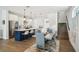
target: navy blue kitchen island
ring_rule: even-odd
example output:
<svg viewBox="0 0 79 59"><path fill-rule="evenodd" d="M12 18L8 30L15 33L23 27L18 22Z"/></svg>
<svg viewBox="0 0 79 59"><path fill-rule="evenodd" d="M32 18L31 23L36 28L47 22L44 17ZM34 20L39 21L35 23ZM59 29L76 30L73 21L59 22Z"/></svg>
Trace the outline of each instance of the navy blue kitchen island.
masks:
<svg viewBox="0 0 79 59"><path fill-rule="evenodd" d="M36 30L34 29L22 29L20 30L15 30L14 36L16 41L20 41L24 40L28 38L31 38L33 34L34 36L34 33L31 34L30 31L32 30ZM29 33L25 35L24 36L25 31L29 31Z"/></svg>

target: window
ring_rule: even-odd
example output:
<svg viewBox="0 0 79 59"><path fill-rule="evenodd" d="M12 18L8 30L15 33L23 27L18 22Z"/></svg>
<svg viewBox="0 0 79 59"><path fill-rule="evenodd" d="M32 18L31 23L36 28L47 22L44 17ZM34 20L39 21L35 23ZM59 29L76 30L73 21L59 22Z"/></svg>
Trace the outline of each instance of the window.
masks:
<svg viewBox="0 0 79 59"><path fill-rule="evenodd" d="M74 17L79 15L79 7L75 7L72 11L72 18L74 18Z"/></svg>

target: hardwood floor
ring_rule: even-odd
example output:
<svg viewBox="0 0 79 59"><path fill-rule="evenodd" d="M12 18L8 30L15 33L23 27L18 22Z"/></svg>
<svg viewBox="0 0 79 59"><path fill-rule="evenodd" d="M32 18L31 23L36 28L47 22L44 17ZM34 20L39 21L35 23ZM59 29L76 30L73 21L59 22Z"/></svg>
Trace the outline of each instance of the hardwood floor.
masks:
<svg viewBox="0 0 79 59"><path fill-rule="evenodd" d="M13 39L5 40L0 39L0 52L23 52L24 51L28 48L34 44L35 44L35 38L25 39L27 40L21 41L15 41L14 37Z"/></svg>
<svg viewBox="0 0 79 59"><path fill-rule="evenodd" d="M0 39L0 52L22 52L26 50L32 46L34 43L35 45L36 38L33 38L27 39L23 41L15 41L14 37L13 39L5 40ZM58 24L58 38L60 42L59 45L60 49L59 47L59 52L74 52L75 51L69 41L68 32L67 31L66 24Z"/></svg>
<svg viewBox="0 0 79 59"><path fill-rule="evenodd" d="M69 41L68 32L67 31L66 24L63 24L59 23L58 26L58 38L60 42L60 43L59 47L60 45L59 51L62 52L74 52L75 51Z"/></svg>

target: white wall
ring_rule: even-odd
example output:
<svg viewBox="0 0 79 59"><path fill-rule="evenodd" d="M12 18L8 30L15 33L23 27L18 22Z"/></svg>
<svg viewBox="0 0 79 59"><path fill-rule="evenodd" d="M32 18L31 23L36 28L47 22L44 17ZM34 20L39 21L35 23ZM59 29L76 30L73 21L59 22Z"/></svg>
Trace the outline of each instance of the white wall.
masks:
<svg viewBox="0 0 79 59"><path fill-rule="evenodd" d="M66 23L66 15L65 11L61 11L57 13L59 14L58 17L58 23Z"/></svg>
<svg viewBox="0 0 79 59"><path fill-rule="evenodd" d="M50 21L50 27L57 26L57 16L58 18L57 13L50 13L52 14L48 14L48 18ZM57 29L57 28L56 27L56 29Z"/></svg>
<svg viewBox="0 0 79 59"><path fill-rule="evenodd" d="M69 26L70 30L68 30L69 40L76 52L77 50L79 53L79 35L78 37L79 33L79 25L78 27L79 21L79 16L76 16L72 18L72 13L73 15L72 11L74 10L74 7L72 7L67 11L67 15ZM67 23L67 25L68 25L68 24Z"/></svg>
<svg viewBox="0 0 79 59"><path fill-rule="evenodd" d="M44 19L38 18L34 18L33 20L33 24L32 24L34 28L39 28L39 26L43 26L44 28Z"/></svg>
<svg viewBox="0 0 79 59"><path fill-rule="evenodd" d="M67 16L69 24L70 29L72 26L72 13L73 7L71 7L67 12ZM70 30L72 30L71 28Z"/></svg>
<svg viewBox="0 0 79 59"><path fill-rule="evenodd" d="M23 18L19 16L14 14L10 14L7 9L2 9L1 13L2 13L1 21L2 19L2 21L5 20L5 24L2 24L3 36L2 38L5 39L9 39L9 25L8 21L13 21L15 23L15 21L18 21L20 26L21 24L22 26L22 22ZM15 26L15 24L11 24L13 25L11 26Z"/></svg>
<svg viewBox="0 0 79 59"><path fill-rule="evenodd" d="M57 28L57 13L49 13L48 15L44 17L44 16L40 18L41 17L35 18L33 19L34 23L33 22L34 27L38 28L40 26L44 27L44 28L56 26L56 30ZM49 24L45 22L48 21L49 21Z"/></svg>
<svg viewBox="0 0 79 59"><path fill-rule="evenodd" d="M71 32L73 32L73 28L72 17L72 12L73 8L70 8L67 12L67 16L68 24L66 25L70 24L69 25L70 30L68 30L69 38L70 39L74 38L71 36Z"/></svg>
<svg viewBox="0 0 79 59"><path fill-rule="evenodd" d="M0 38L2 38L2 21L1 16L2 18L2 11L0 7Z"/></svg>
<svg viewBox="0 0 79 59"><path fill-rule="evenodd" d="M6 24L2 24L3 32L3 39L9 39L9 35L8 28L8 10L4 9L2 9L2 22L4 19L5 23Z"/></svg>
<svg viewBox="0 0 79 59"><path fill-rule="evenodd" d="M9 21L15 22L12 24L13 27L15 27L15 23L17 20L18 22L20 27L21 26L23 25L23 17L15 14L9 13L9 19L8 17Z"/></svg>
<svg viewBox="0 0 79 59"><path fill-rule="evenodd" d="M5 9L0 9L0 38L4 39L8 39L9 38L8 35L8 11ZM3 19L5 22L5 24L3 24Z"/></svg>
<svg viewBox="0 0 79 59"><path fill-rule="evenodd" d="M18 21L18 16L14 14L9 13L9 20L16 21Z"/></svg>
<svg viewBox="0 0 79 59"><path fill-rule="evenodd" d="M57 26L57 13L48 13L48 15L45 15L41 17L39 14L38 17L33 17L31 24L34 28L38 28L40 26L44 27L51 26L49 27ZM18 21L20 25L23 25L23 18L17 15L9 14L9 20L14 21ZM45 24L45 19L48 19L49 23L49 25ZM27 18L26 20L31 20ZM56 28L57 30L57 27Z"/></svg>

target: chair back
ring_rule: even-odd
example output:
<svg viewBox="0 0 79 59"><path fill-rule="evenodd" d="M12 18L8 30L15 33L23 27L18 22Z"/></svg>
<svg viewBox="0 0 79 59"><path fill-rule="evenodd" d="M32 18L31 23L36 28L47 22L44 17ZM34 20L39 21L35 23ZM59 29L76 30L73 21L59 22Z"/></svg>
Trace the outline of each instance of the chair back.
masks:
<svg viewBox="0 0 79 59"><path fill-rule="evenodd" d="M38 31L36 33L35 31L36 37L36 43L38 48L44 48L45 44L44 34L42 32Z"/></svg>

